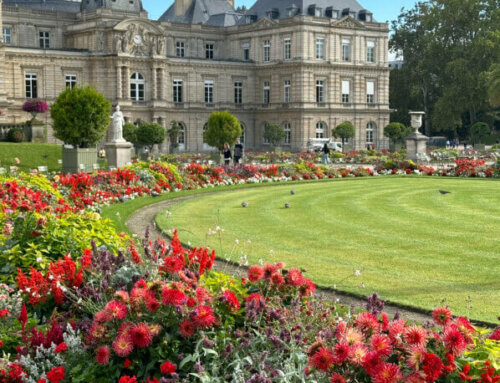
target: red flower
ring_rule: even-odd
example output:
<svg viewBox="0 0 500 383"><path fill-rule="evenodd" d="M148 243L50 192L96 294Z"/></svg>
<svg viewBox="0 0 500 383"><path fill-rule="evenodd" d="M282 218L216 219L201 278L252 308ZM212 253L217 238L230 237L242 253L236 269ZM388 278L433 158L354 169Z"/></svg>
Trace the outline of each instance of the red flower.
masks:
<svg viewBox="0 0 500 383"><path fill-rule="evenodd" d="M427 333L425 329L419 326L411 326L409 327L404 329L404 340L410 345L420 345L425 346L425 345L427 341Z"/></svg>
<svg viewBox="0 0 500 383"><path fill-rule="evenodd" d="M330 381L332 383L346 383L346 381L342 376L338 374L335 374L331 376Z"/></svg>
<svg viewBox="0 0 500 383"><path fill-rule="evenodd" d="M345 361L346 361L349 356L350 352L350 348L348 344L344 342L340 342L335 345L334 350L335 359L335 363L341 364Z"/></svg>
<svg viewBox="0 0 500 383"><path fill-rule="evenodd" d="M459 377L461 381L469 381L473 380L473 378L469 376L467 376L470 370L470 366L468 362L464 367L462 371L462 372L459 373Z"/></svg>
<svg viewBox="0 0 500 383"><path fill-rule="evenodd" d="M370 340L370 344L373 351L377 353L380 357L387 357L392 353L392 349L391 342L388 336L383 334L374 334Z"/></svg>
<svg viewBox="0 0 500 383"><path fill-rule="evenodd" d="M176 365L170 362L171 361L167 361L161 365L160 368L161 373L166 375L175 373L176 369Z"/></svg>
<svg viewBox="0 0 500 383"><path fill-rule="evenodd" d="M381 363L378 367L372 378L373 383L396 383L401 381L402 377L401 371L397 365L392 363Z"/></svg>
<svg viewBox="0 0 500 383"><path fill-rule="evenodd" d="M111 354L109 346L106 345L101 347L97 350L97 354L96 359L99 364L105 365L109 363L110 358Z"/></svg>
<svg viewBox="0 0 500 383"><path fill-rule="evenodd" d="M164 305L181 306L187 302L187 298L185 294L181 291L176 289L170 289L166 287L163 289L162 296L162 301Z"/></svg>
<svg viewBox="0 0 500 383"><path fill-rule="evenodd" d="M458 327L454 325L450 325L445 328L443 334L443 341L448 352L452 353L455 356L459 356L463 354L466 350L467 344L463 336Z"/></svg>
<svg viewBox="0 0 500 383"><path fill-rule="evenodd" d="M116 301L111 301L106 304L106 305L104 309L107 313L108 312L113 319L121 320L125 319L125 318L127 314L127 308L123 303Z"/></svg>
<svg viewBox="0 0 500 383"><path fill-rule="evenodd" d="M250 267L248 271L248 279L252 282L256 282L262 279L264 274L264 272L261 267L257 266L258 265L254 265Z"/></svg>
<svg viewBox="0 0 500 383"><path fill-rule="evenodd" d="M54 353L59 353L67 350L68 348L66 344L64 343L66 342L63 342L61 343L55 348Z"/></svg>
<svg viewBox="0 0 500 383"><path fill-rule="evenodd" d="M195 328L193 323L192 322L188 320L185 320L181 322L179 327L179 331L184 338L187 338L193 335L194 333Z"/></svg>
<svg viewBox="0 0 500 383"><path fill-rule="evenodd" d="M378 318L373 314L368 312L364 312L359 314L354 325L363 331L363 333L369 333L378 332L379 328Z"/></svg>
<svg viewBox="0 0 500 383"><path fill-rule="evenodd" d="M288 272L287 279L287 283L290 285L295 286L299 286L301 285L303 281L303 277L301 272L297 269L291 268Z"/></svg>
<svg viewBox="0 0 500 383"><path fill-rule="evenodd" d="M269 279L270 279L272 275L276 272L277 269L275 265L269 264L265 264L263 268L263 274L264 278Z"/></svg>
<svg viewBox="0 0 500 383"><path fill-rule="evenodd" d="M133 363L128 359L127 358L124 362L124 367L127 368Z"/></svg>
<svg viewBox="0 0 500 383"><path fill-rule="evenodd" d="M423 360L423 365L422 369L426 375L426 382L431 383L437 380L442 373L444 365L439 357L432 353L425 353Z"/></svg>
<svg viewBox="0 0 500 383"><path fill-rule="evenodd" d="M131 339L134 345L140 348L144 348L148 347L152 344L153 338L151 331L147 323L142 322L134 325L131 327L130 332Z"/></svg>
<svg viewBox="0 0 500 383"><path fill-rule="evenodd" d="M137 378L135 376L131 377L127 376L124 376L119 379L119 383L137 383Z"/></svg>
<svg viewBox="0 0 500 383"><path fill-rule="evenodd" d="M3 309L1 310L0 311L0 318L2 318L8 315L10 315L10 311L9 313L8 309Z"/></svg>
<svg viewBox="0 0 500 383"><path fill-rule="evenodd" d="M284 277L279 273L274 273L271 277L271 282L275 285L282 285L284 282Z"/></svg>
<svg viewBox="0 0 500 383"><path fill-rule="evenodd" d="M28 317L26 306L23 302L23 304L22 309L20 314L18 318L17 318L20 323L21 323L22 327L22 330L24 333Z"/></svg>
<svg viewBox="0 0 500 383"><path fill-rule="evenodd" d="M225 290L223 294L223 299L227 304L230 310L234 312L238 310L240 308L240 304L236 296L233 291L229 290Z"/></svg>
<svg viewBox="0 0 500 383"><path fill-rule="evenodd" d="M310 357L309 361L309 365L316 369L324 372L328 372L333 364L335 359L333 353L327 349L322 347L312 356Z"/></svg>
<svg viewBox="0 0 500 383"><path fill-rule="evenodd" d="M374 351L370 352L368 352L363 362L363 366L369 376L373 375L379 368L379 366L382 362L378 353Z"/></svg>
<svg viewBox="0 0 500 383"><path fill-rule="evenodd" d="M442 306L444 307L435 308L433 311L433 318L436 323L443 326L447 325L450 321L452 317L451 311L446 307Z"/></svg>
<svg viewBox="0 0 500 383"><path fill-rule="evenodd" d="M54 368L51 371L47 372L47 378L50 382L51 383L58 383L65 378L65 368L62 366Z"/></svg>
<svg viewBox="0 0 500 383"><path fill-rule="evenodd" d="M493 332L489 337L488 339L500 341L500 327L496 328Z"/></svg>
<svg viewBox="0 0 500 383"><path fill-rule="evenodd" d="M183 269L185 265L184 263L184 259L180 257L174 256L170 256L172 257L165 257L163 260L163 264L161 268L159 268L163 271L166 271L172 274L174 274Z"/></svg>
<svg viewBox="0 0 500 383"><path fill-rule="evenodd" d="M195 326L201 328L205 328L210 327L214 323L215 319L213 315L213 311L211 307L206 305L200 305L193 311L192 315L192 319Z"/></svg>
<svg viewBox="0 0 500 383"><path fill-rule="evenodd" d="M126 357L133 351L134 347L134 345L130 337L126 334L121 334L116 338L112 345L113 349L113 350L118 356L122 357Z"/></svg>

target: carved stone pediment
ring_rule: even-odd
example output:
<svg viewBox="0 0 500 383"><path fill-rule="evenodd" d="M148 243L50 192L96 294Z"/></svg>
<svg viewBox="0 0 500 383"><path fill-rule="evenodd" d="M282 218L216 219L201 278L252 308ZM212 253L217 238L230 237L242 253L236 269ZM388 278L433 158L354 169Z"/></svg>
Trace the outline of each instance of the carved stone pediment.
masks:
<svg viewBox="0 0 500 383"><path fill-rule="evenodd" d="M359 29L366 29L366 27L360 22L356 20L349 16L347 16L343 18L342 19L333 21L332 25L339 28L343 28L352 29L354 28Z"/></svg>
<svg viewBox="0 0 500 383"><path fill-rule="evenodd" d="M148 57L157 56L165 56L166 38L164 34L164 30L152 22L142 19L129 19L121 22L114 27L114 37L115 53L120 54L130 54L136 56Z"/></svg>
<svg viewBox="0 0 500 383"><path fill-rule="evenodd" d="M270 27L276 24L276 21L274 21L266 17L259 20L259 21L253 24L255 27L264 28Z"/></svg>

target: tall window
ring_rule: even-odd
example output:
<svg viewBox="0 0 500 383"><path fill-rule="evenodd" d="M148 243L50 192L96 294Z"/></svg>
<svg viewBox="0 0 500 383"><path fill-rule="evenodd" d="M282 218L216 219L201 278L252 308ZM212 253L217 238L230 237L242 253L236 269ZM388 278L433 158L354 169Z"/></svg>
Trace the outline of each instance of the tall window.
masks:
<svg viewBox="0 0 500 383"><path fill-rule="evenodd" d="M175 103L179 103L183 102L183 89L182 91L183 85L183 81L174 79L173 82L173 100Z"/></svg>
<svg viewBox="0 0 500 383"><path fill-rule="evenodd" d="M350 61L350 40L347 39L343 39L342 42L342 60L345 61Z"/></svg>
<svg viewBox="0 0 500 383"><path fill-rule="evenodd" d="M242 82L235 82L234 85L234 103L237 104L242 104L242 94L243 86Z"/></svg>
<svg viewBox="0 0 500 383"><path fill-rule="evenodd" d="M318 122L316 125L316 138L324 138L324 134L326 127L326 125L322 122Z"/></svg>
<svg viewBox="0 0 500 383"><path fill-rule="evenodd" d="M366 83L367 95L367 103L369 104L373 104L374 102L374 83L373 81L369 81Z"/></svg>
<svg viewBox="0 0 500 383"><path fill-rule="evenodd" d="M266 123L265 122L262 126L263 142L265 144L270 144L270 143L269 139L265 137L265 129L268 124Z"/></svg>
<svg viewBox="0 0 500 383"><path fill-rule="evenodd" d="M136 72L132 74L130 81L130 96L131 100L136 101L144 101L145 97L145 80L141 73Z"/></svg>
<svg viewBox="0 0 500 383"><path fill-rule="evenodd" d="M3 39L5 44L11 44L12 39L12 35L11 28L7 27L3 27Z"/></svg>
<svg viewBox="0 0 500 383"><path fill-rule="evenodd" d="M371 63L375 62L375 42L371 41L367 42L367 62L371 62Z"/></svg>
<svg viewBox="0 0 500 383"><path fill-rule="evenodd" d="M264 49L263 54L264 62L269 62L270 60L270 42L269 40L265 40L264 42L263 49Z"/></svg>
<svg viewBox="0 0 500 383"><path fill-rule="evenodd" d="M213 103L213 102L214 96L213 98L214 90L214 82L211 80L206 80L205 83L205 103Z"/></svg>
<svg viewBox="0 0 500 383"><path fill-rule="evenodd" d="M291 39L289 38L285 38L284 41L284 60L290 60L291 58Z"/></svg>
<svg viewBox="0 0 500 383"><path fill-rule="evenodd" d="M291 128L290 123L284 123L283 125L283 129L285 133L284 143L286 144L290 144L291 142Z"/></svg>
<svg viewBox="0 0 500 383"><path fill-rule="evenodd" d="M290 80L285 80L284 83L284 103L289 103L290 101L290 90L291 84Z"/></svg>
<svg viewBox="0 0 500 383"><path fill-rule="evenodd" d="M268 82L264 82L263 89L263 104L269 104L270 102L270 83Z"/></svg>
<svg viewBox="0 0 500 383"><path fill-rule="evenodd" d="M240 137L240 143L243 144L245 143L245 128L244 124L240 122L241 129L242 133Z"/></svg>
<svg viewBox="0 0 500 383"><path fill-rule="evenodd" d="M40 48L46 49L50 48L50 33L46 31L41 31L43 32L39 32L39 38Z"/></svg>
<svg viewBox="0 0 500 383"><path fill-rule="evenodd" d="M250 59L250 44L248 43L244 43L242 44L243 60L245 61L249 61Z"/></svg>
<svg viewBox="0 0 500 383"><path fill-rule="evenodd" d="M350 81L346 80L342 81L342 102L345 103L349 103L350 101Z"/></svg>
<svg viewBox="0 0 500 383"><path fill-rule="evenodd" d="M25 76L25 82L26 98L37 98L37 74L35 73L26 73Z"/></svg>
<svg viewBox="0 0 500 383"><path fill-rule="evenodd" d="M176 56L179 57L185 57L185 46L184 42L176 42Z"/></svg>
<svg viewBox="0 0 500 383"><path fill-rule="evenodd" d="M183 122L179 123L179 128L180 126L181 130L178 136L177 141L179 150L184 150L186 149L185 144L186 138L185 140L186 134L186 128Z"/></svg>
<svg viewBox="0 0 500 383"><path fill-rule="evenodd" d="M368 149L372 149L374 142L374 124L371 122L367 124L366 129L366 141L367 147Z"/></svg>
<svg viewBox="0 0 500 383"><path fill-rule="evenodd" d="M316 83L316 102L319 103L323 103L324 101L324 81L322 80L317 80Z"/></svg>
<svg viewBox="0 0 500 383"><path fill-rule="evenodd" d="M205 48L206 58L207 59L213 59L214 57L214 45L212 44L206 44Z"/></svg>
<svg viewBox="0 0 500 383"><path fill-rule="evenodd" d="M65 80L66 88L72 89L76 86L77 76L73 74L66 74L65 76Z"/></svg>
<svg viewBox="0 0 500 383"><path fill-rule="evenodd" d="M324 38L317 38L316 41L316 59L324 59L325 55L324 54Z"/></svg>

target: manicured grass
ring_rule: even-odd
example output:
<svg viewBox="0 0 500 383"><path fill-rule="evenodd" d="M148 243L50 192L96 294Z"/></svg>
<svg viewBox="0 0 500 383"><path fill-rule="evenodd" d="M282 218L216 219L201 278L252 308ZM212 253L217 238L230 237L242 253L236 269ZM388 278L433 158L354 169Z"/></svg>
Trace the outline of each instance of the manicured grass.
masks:
<svg viewBox="0 0 500 383"><path fill-rule="evenodd" d="M285 261L288 267L300 267L308 270L307 275L320 285L359 294L368 295L375 290L390 301L427 309L447 303L456 315L468 315L472 318L496 323L500 301L500 183L495 180L436 178L389 178L381 177L308 184L292 185L297 194L290 195L291 185L235 191L230 193L214 194L182 202L169 208L171 216L161 212L157 217L157 223L166 230L175 227L179 230L181 241L195 245L208 245L216 249L219 256L236 261L246 254L250 263ZM219 235L207 236L207 232L218 225L225 230ZM439 194L439 189L452 192L446 195ZM248 208L241 207L242 201L248 201ZM291 208L284 209L285 202L291 203ZM355 270L360 270L362 275L355 277Z"/></svg>
<svg viewBox="0 0 500 383"><path fill-rule="evenodd" d="M5 168L8 172L10 166L17 166L21 172L22 171L29 172L30 169L35 169L39 166L47 166L49 171L61 171L61 166L58 162L62 157L62 146L53 144L27 143L12 143L0 142L0 167ZM19 158L19 164L15 162L15 158Z"/></svg>

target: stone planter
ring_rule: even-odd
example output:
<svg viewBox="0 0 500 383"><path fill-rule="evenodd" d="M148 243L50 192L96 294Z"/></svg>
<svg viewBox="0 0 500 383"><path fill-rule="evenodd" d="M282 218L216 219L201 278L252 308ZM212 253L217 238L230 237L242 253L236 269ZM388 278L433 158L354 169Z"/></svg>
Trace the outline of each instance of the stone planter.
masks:
<svg viewBox="0 0 500 383"><path fill-rule="evenodd" d="M98 164L98 155L97 148L69 148L63 147L62 155L62 159L63 163L62 168L63 173L72 173L85 172L90 173L94 171L94 164Z"/></svg>

